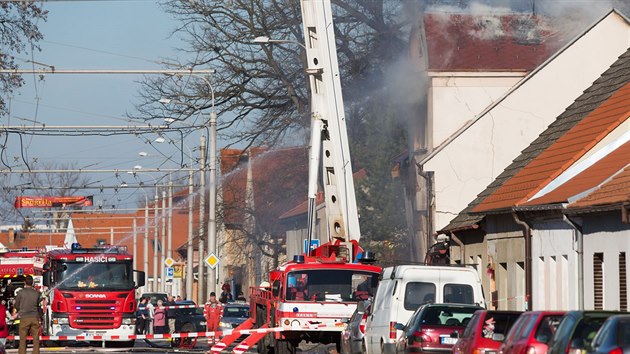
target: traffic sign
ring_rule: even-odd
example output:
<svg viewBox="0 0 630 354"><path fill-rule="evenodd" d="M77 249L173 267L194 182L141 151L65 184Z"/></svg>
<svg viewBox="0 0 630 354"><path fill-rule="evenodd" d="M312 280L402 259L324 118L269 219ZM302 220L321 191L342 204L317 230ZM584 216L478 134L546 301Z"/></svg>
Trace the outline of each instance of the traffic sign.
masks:
<svg viewBox="0 0 630 354"><path fill-rule="evenodd" d="M175 260L170 257L169 257L164 260L164 264L168 267L172 267L175 262Z"/></svg>
<svg viewBox="0 0 630 354"><path fill-rule="evenodd" d="M218 265L220 262L220 258L215 255L214 253L210 253L205 259L205 262L211 269L215 269Z"/></svg>
<svg viewBox="0 0 630 354"><path fill-rule="evenodd" d="M310 248L309 246L308 251L311 251L315 249L320 246L320 240L318 239L312 239L310 243ZM307 239L304 239L303 242L303 252L306 253L307 253Z"/></svg>
<svg viewBox="0 0 630 354"><path fill-rule="evenodd" d="M172 278L174 275L174 269L173 267L170 267L166 268L166 274L168 278Z"/></svg>

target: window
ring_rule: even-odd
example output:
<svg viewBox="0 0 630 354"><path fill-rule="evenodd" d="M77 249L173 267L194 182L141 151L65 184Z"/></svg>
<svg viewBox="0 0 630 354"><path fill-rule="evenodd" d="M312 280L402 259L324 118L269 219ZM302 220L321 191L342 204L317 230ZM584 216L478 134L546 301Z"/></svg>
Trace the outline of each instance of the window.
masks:
<svg viewBox="0 0 630 354"><path fill-rule="evenodd" d="M477 324L481 316L481 312L477 312L469 322L470 322L466 327L462 335L462 338L466 338L470 336L475 330L477 326ZM464 323L461 324L464 325Z"/></svg>
<svg viewBox="0 0 630 354"><path fill-rule="evenodd" d="M436 289L435 284L431 283L423 282L410 282L406 284L404 298L404 309L411 311L416 310L421 304L435 301L435 297Z"/></svg>
<svg viewBox="0 0 630 354"><path fill-rule="evenodd" d="M444 302L447 303L472 304L474 304L473 287L467 284L444 284Z"/></svg>
<svg viewBox="0 0 630 354"><path fill-rule="evenodd" d="M378 274L366 272L341 269L323 269L319 270L296 271L287 274L286 293L287 300L304 301L353 301L364 300L368 297L374 294L378 285Z"/></svg>
<svg viewBox="0 0 630 354"><path fill-rule="evenodd" d="M626 256L625 252L620 252L619 255L619 295L620 311L627 311L627 289L626 266Z"/></svg>
<svg viewBox="0 0 630 354"><path fill-rule="evenodd" d="M559 324L562 317L561 315L551 315L547 316L544 316L539 323L538 328L535 334L535 339L542 343L549 343L553 337L553 336L557 329Z"/></svg>
<svg viewBox="0 0 630 354"><path fill-rule="evenodd" d="M593 258L593 272L594 304L594 310L603 310L603 271L604 253L594 253Z"/></svg>

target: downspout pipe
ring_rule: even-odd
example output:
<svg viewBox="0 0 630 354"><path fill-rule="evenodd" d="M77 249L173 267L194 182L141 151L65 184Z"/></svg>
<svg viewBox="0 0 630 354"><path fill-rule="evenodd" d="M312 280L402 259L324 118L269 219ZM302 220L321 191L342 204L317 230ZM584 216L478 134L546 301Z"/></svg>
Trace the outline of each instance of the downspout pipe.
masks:
<svg viewBox="0 0 630 354"><path fill-rule="evenodd" d="M577 293L578 299L578 304L579 310L584 310L584 255L583 251L584 247L584 240L583 231L583 227L563 213L562 218L565 223L575 230L575 236L577 240L577 265L578 277L577 281L578 289Z"/></svg>
<svg viewBox="0 0 630 354"><path fill-rule="evenodd" d="M531 234L531 227L524 221L519 218L517 213L513 211L512 214L514 221L518 224L523 227L523 234L525 246L525 288L526 310L531 312L532 308L532 257Z"/></svg>

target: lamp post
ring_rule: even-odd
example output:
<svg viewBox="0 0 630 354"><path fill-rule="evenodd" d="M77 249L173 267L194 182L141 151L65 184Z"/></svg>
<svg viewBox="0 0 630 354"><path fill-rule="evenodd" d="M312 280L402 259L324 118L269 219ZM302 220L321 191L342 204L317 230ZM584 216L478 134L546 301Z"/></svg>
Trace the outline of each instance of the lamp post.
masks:
<svg viewBox="0 0 630 354"><path fill-rule="evenodd" d="M217 116L215 104L215 95L213 86L208 79L204 76L192 73L190 75L202 80L209 88L211 95L211 110L209 122L210 137L209 156L209 200L208 223L208 240L207 242L209 254L214 253L216 256L216 163L216 138ZM203 269L205 257L200 235L198 277L199 281L198 294L198 302L205 300L205 295L203 291ZM216 270L208 269L207 292L216 292ZM205 169L205 158L202 156L201 163L202 164L200 180L201 192L200 199L203 200L205 192L203 188ZM173 101L168 99L160 99L160 103L168 103ZM204 144L202 136L202 155L204 154L205 149ZM201 217L199 222L203 222L203 217ZM202 233L202 226L200 226L200 234ZM202 212L200 207L200 213Z"/></svg>
<svg viewBox="0 0 630 354"><path fill-rule="evenodd" d="M152 276L153 274L154 281L151 290L156 292L158 289L158 258L158 225L159 221L158 212L159 208L158 203L159 198L158 189L158 183L156 178L149 174L148 176L154 180L155 191L154 202L154 217L155 221L154 230L154 250L153 254L154 258ZM148 216L148 196L145 191L145 224L147 228L145 231L145 250L144 254L145 258L145 264L146 270L148 273L148 222L147 224ZM129 174L133 174L134 176L139 172L137 168L134 168L134 171L128 171Z"/></svg>
<svg viewBox="0 0 630 354"><path fill-rule="evenodd" d="M299 45L301 47L306 50L306 49L305 45L297 41L291 40L286 40L270 39L269 37L265 36L260 36L255 38L252 42L252 43L256 44L260 44L281 43L290 43Z"/></svg>

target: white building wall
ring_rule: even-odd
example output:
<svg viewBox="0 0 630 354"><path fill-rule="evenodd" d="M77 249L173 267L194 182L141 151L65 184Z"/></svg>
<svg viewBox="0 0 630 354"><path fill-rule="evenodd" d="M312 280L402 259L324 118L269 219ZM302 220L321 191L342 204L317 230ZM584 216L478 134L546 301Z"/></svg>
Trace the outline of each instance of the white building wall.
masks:
<svg viewBox="0 0 630 354"><path fill-rule="evenodd" d="M568 225L562 223L552 224L546 223L543 229L532 228L532 282L533 310L569 310L578 308L577 261L576 243L573 229L568 229Z"/></svg>
<svg viewBox="0 0 630 354"><path fill-rule="evenodd" d="M620 252L626 252L626 269L629 269L627 264L630 257L630 229L616 231L611 229L610 224L609 227L603 227L603 231L586 234L584 240L584 277L585 309L594 309L594 288L593 265L593 257L595 253L604 253L603 272L603 308L606 310L620 310L619 293L619 256ZM626 278L626 284L628 284L628 273L627 271Z"/></svg>
<svg viewBox="0 0 630 354"><path fill-rule="evenodd" d="M437 118L432 121L432 138L430 138L430 145L433 149L443 143L446 139L502 96L520 80L525 76L526 72L516 73L482 73L486 76L481 77L479 73L433 73L429 73L431 81L428 104L429 116Z"/></svg>
<svg viewBox="0 0 630 354"><path fill-rule="evenodd" d="M509 93L464 132L425 162L424 171L435 171L435 229L441 229L502 172L521 151L525 148L606 70L630 45L630 26L620 15L613 12L545 65L520 82L514 90ZM436 142L447 134L448 129L454 129L460 124L463 107L479 98L477 90L462 90L460 96L462 103L454 107L452 112L443 107L450 101L448 97L456 88L445 90L435 88L431 98L434 116L429 116L431 130L437 124L440 128L434 138ZM457 120L452 124L445 122L453 119ZM468 116L476 107L466 112Z"/></svg>

